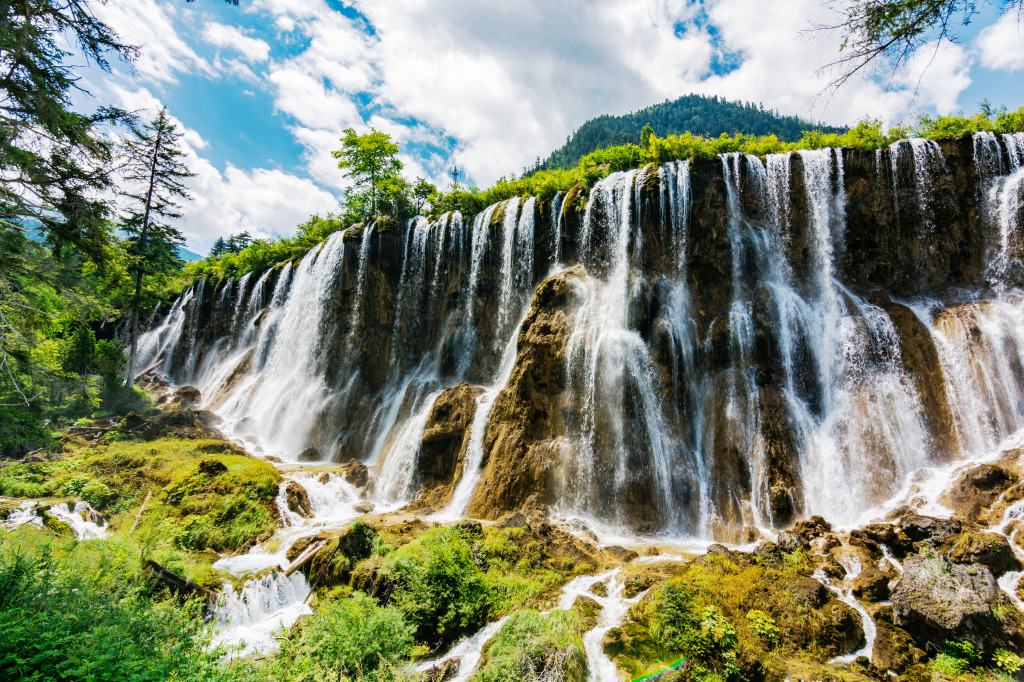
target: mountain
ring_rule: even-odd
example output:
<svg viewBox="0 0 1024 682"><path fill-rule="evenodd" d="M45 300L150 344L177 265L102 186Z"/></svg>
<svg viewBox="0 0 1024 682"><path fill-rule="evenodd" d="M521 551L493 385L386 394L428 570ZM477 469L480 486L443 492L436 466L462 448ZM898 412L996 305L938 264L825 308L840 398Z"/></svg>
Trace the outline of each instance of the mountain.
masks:
<svg viewBox="0 0 1024 682"><path fill-rule="evenodd" d="M828 132L845 132L846 128L825 126L796 116L783 116L772 110L767 110L760 104L727 101L714 96L690 94L673 101L666 101L627 115L617 116L604 115L587 121L567 139L566 144L554 152L535 169L573 168L585 154L602 148L630 143L639 143L641 131L645 125L650 125L659 137L688 132L709 137L717 137L723 133L730 134L766 135L774 134L784 141L797 141L804 131L812 129Z"/></svg>
<svg viewBox="0 0 1024 682"><path fill-rule="evenodd" d="M31 240L42 243L45 239L45 235L41 229L42 225L39 221L33 220L25 220L22 224L26 229L26 236ZM179 260L186 262L193 262L201 260L203 256L179 246L177 249L177 256Z"/></svg>
<svg viewBox="0 0 1024 682"><path fill-rule="evenodd" d="M186 262L193 262L201 260L203 256L179 246L177 249L177 256L179 260Z"/></svg>

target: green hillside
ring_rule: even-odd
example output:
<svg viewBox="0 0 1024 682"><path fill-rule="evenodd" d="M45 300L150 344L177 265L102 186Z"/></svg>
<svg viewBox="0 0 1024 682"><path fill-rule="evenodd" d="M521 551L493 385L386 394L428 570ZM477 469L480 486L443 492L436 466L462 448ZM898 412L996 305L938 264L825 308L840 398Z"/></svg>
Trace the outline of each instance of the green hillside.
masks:
<svg viewBox="0 0 1024 682"><path fill-rule="evenodd" d="M785 142L793 142L799 139L804 131L813 129L831 133L842 133L847 129L821 125L796 116L784 116L753 103L731 102L721 98L690 94L676 100L656 104L631 114L620 116L604 115L586 122L567 139L565 145L551 154L535 170L565 169L575 167L583 156L598 149L630 143L639 143L641 131L645 125L650 125L659 137L687 132L708 137L717 137L722 134L768 135L773 134Z"/></svg>

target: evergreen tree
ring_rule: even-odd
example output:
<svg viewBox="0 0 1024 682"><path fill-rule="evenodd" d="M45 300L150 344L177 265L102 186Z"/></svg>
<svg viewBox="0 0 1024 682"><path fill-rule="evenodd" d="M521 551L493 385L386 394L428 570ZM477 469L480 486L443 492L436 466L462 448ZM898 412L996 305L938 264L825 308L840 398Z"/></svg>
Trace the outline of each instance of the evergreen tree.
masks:
<svg viewBox="0 0 1024 682"><path fill-rule="evenodd" d="M139 314L144 276L164 271L178 264L176 248L184 242L182 234L169 223L181 216L179 202L191 199L183 184L186 179L194 176L182 159L184 153L180 148L181 136L163 108L154 120L142 128L133 129L132 136L125 144L127 163L125 177L131 188L123 194L132 204L133 210L124 220L123 229L130 236L126 241L130 259L129 270L135 281L131 310L130 350L127 368L127 386L133 386L139 329Z"/></svg>
<svg viewBox="0 0 1024 682"><path fill-rule="evenodd" d="M225 241L223 238L219 237L214 243L211 248L209 256L212 258L215 258L220 256L227 252L227 246Z"/></svg>

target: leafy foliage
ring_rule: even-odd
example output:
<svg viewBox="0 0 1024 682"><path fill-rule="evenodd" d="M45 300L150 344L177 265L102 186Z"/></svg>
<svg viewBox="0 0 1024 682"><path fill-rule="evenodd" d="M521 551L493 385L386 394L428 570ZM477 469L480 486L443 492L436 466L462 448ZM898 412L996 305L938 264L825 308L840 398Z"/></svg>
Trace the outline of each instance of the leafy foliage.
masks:
<svg viewBox="0 0 1024 682"><path fill-rule="evenodd" d="M353 597L328 602L311 618L306 621L298 640L286 642L282 650L282 658L292 659L288 668L288 678L296 681L332 679L346 679L370 682L392 679L394 670L411 657L424 653L424 649L416 645L413 637L414 627L396 607L380 607L372 598L357 592Z"/></svg>
<svg viewBox="0 0 1024 682"><path fill-rule="evenodd" d="M837 88L866 67L885 64L895 72L906 65L916 50L933 41L957 41L961 29L969 24L981 5L991 4L990 0L835 0L829 4L839 17L837 22L815 28L842 35L839 58L828 66L838 68L838 74L831 85ZM1004 12L1018 11L1023 7L1021 0L1007 0L1002 3Z"/></svg>
<svg viewBox="0 0 1024 682"><path fill-rule="evenodd" d="M350 206L359 205L364 216L372 216L378 214L378 208L389 209L389 213L394 214L397 203L403 198L408 186L399 174L404 166L397 157L399 146L391 141L390 135L371 128L369 133L360 136L352 127L343 130L342 149L333 151L332 155L339 160L338 166L355 185L346 198Z"/></svg>
<svg viewBox="0 0 1024 682"><path fill-rule="evenodd" d="M452 528L436 528L389 555L381 568L380 574L394 586L392 596L394 603L416 627L417 638L424 641L436 635L445 643L451 642L463 634L474 630L484 624L489 608L488 593L483 574L474 561L470 544Z"/></svg>
<svg viewBox="0 0 1024 682"><path fill-rule="evenodd" d="M27 528L10 535L0 532L0 631L0 678L30 680L58 679L97 682L105 681L228 680L234 677L221 663L217 652L208 652L209 635L198 616L198 603L181 608L174 599L166 601L155 593L140 571L141 556L137 548L114 541L82 543L44 539Z"/></svg>
<svg viewBox="0 0 1024 682"><path fill-rule="evenodd" d="M470 678L471 682L540 682L546 680L583 681L586 676L587 656L582 638L585 628L578 614L572 611L558 610L542 613L535 610L523 610L511 616L487 645L486 658L479 671Z"/></svg>

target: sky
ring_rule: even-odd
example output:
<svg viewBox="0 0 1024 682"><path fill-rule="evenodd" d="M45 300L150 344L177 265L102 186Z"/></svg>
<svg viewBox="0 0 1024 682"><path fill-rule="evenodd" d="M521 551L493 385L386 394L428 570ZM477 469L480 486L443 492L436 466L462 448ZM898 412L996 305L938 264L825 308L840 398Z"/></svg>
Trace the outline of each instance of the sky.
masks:
<svg viewBox="0 0 1024 682"><path fill-rule="evenodd" d="M602 114L624 114L692 92L760 103L768 108L832 124L851 125L867 115L893 124L919 115L974 111L983 99L1014 110L1024 104L1024 33L1014 13L1003 17L989 5L962 30L960 43L928 44L913 56L906 71L854 79L836 92L822 94L835 73L820 70L838 56L840 37L808 29L835 20L821 0L502 0L242 0L237 8L219 0L110 0L95 6L95 14L143 52L134 65L115 63L110 73L88 68L83 83L98 103L112 103L149 117L163 105L184 131L193 195L179 226L190 249L205 254L215 239L244 231L258 237L289 236L308 216L335 211L348 183L331 155L348 126L363 134L371 127L389 133L400 146L406 178L424 177L442 185L453 159L482 188L547 156L586 120Z"/></svg>

